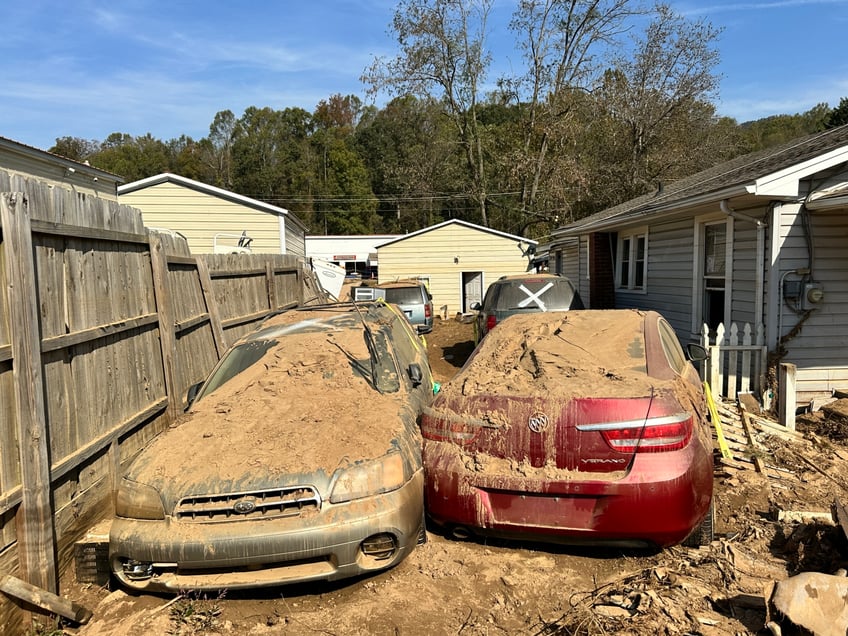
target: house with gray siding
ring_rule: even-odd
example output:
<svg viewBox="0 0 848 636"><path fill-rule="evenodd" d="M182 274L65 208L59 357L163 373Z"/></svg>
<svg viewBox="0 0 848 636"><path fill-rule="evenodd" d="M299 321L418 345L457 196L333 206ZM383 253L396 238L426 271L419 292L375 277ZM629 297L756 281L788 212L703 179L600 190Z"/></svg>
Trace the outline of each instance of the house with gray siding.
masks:
<svg viewBox="0 0 848 636"><path fill-rule="evenodd" d="M555 230L548 246L550 269L572 277L588 307L654 309L666 316L683 342L698 342L705 329L713 334L720 325L762 325L771 371L780 363L791 363L797 369L795 398L800 402L848 389L848 126L842 126L776 147L737 158ZM769 388L776 390L776 374L769 373Z"/></svg>

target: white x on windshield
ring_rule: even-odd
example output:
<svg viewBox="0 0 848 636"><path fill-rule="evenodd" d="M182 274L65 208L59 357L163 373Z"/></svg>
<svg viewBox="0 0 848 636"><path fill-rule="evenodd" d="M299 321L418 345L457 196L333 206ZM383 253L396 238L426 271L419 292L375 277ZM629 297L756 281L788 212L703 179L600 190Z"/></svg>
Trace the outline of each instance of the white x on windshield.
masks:
<svg viewBox="0 0 848 636"><path fill-rule="evenodd" d="M518 307L523 308L527 307L531 303L535 303L542 312L546 311L546 307L544 303L541 299L541 295L553 286L553 282L550 282L537 292L535 294L530 290L526 288L522 283L518 288L526 294L527 298L518 303Z"/></svg>

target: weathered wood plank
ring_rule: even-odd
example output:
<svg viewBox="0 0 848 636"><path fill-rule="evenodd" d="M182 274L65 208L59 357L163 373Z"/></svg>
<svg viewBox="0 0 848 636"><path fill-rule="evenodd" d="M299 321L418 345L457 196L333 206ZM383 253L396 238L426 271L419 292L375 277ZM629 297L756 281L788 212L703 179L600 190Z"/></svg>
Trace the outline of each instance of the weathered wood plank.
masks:
<svg viewBox="0 0 848 636"><path fill-rule="evenodd" d="M37 284L32 255L33 251L28 206L21 193L1 193L0 198L0 218L3 224L4 249L10 322L14 326L15 336L12 340L13 364L22 483L22 499L17 515L19 561L23 576L27 581L54 593L58 591L58 574L54 554L53 537L54 525L51 505L48 452L48 435L45 410L38 327L39 319L33 299L37 297Z"/></svg>
<svg viewBox="0 0 848 636"><path fill-rule="evenodd" d="M58 462L54 464L51 470L51 480L56 481L91 457L100 452L113 442L144 422L154 417L168 407L168 398L162 398L148 407L79 448L72 454L63 458Z"/></svg>
<svg viewBox="0 0 848 636"><path fill-rule="evenodd" d="M118 242L125 243L138 243L143 244L147 243L147 235L88 227L73 224L32 220L32 231L36 233L49 234L75 238Z"/></svg>
<svg viewBox="0 0 848 636"><path fill-rule="evenodd" d="M210 316L213 339L215 345L217 358L220 359L227 348L227 344L224 334L217 302L216 301L211 278L207 263L202 257L197 257L196 260L199 281L206 309Z"/></svg>
<svg viewBox="0 0 848 636"><path fill-rule="evenodd" d="M60 336L46 338L41 341L41 352L48 352L71 347L79 344L92 342L110 335L117 335L158 323L159 319L158 315L154 313L127 319L121 320Z"/></svg>
<svg viewBox="0 0 848 636"><path fill-rule="evenodd" d="M176 383L174 355L176 344L172 315L170 290L168 284L168 266L160 235L151 233L150 238L150 248L153 276L153 281L158 312L160 319L160 333L161 351L166 390L170 400L169 413L174 419L179 413L179 401L176 396Z"/></svg>

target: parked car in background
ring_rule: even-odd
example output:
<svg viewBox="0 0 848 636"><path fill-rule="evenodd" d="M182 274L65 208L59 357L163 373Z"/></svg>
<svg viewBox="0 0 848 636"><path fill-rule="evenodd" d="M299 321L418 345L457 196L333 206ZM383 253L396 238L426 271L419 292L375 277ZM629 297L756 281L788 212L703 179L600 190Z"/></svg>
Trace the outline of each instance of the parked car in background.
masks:
<svg viewBox="0 0 848 636"><path fill-rule="evenodd" d="M120 481L110 539L110 564L116 579L129 588L160 591L197 590L254 587L313 580L334 580L390 568L406 557L424 535L423 474L418 414L432 399L434 388L424 347L401 313L383 302L315 306L275 316L230 348L193 397L186 419L154 441L138 456Z"/></svg>
<svg viewBox="0 0 848 636"><path fill-rule="evenodd" d="M427 507L431 518L458 537L481 534L571 543L611 544L624 547L667 546L686 541L693 545L712 540L713 450L702 385L669 323L657 313L632 310L587 310L574 312L522 314L509 317L483 340L461 371L445 386L422 418ZM693 345L692 352L705 358L704 349Z"/></svg>
<svg viewBox="0 0 848 636"><path fill-rule="evenodd" d="M382 299L389 303L396 304L403 312L412 325L416 328L419 334L432 332L434 312L432 297L424 283L417 280L401 280L381 283L377 285L355 287L352 291L354 301Z"/></svg>
<svg viewBox="0 0 848 636"><path fill-rule="evenodd" d="M478 343L490 330L509 316L519 313L526 313L583 309L584 305L575 287L566 276L540 273L508 276L503 276L488 286L482 303L474 303L470 309L478 311L475 321L475 339Z"/></svg>

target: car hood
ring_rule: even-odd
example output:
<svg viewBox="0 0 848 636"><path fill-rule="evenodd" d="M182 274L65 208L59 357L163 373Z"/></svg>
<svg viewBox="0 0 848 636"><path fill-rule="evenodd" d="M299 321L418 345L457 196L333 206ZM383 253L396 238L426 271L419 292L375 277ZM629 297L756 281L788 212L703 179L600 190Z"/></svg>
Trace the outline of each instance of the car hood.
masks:
<svg viewBox="0 0 848 636"><path fill-rule="evenodd" d="M170 430L158 437L135 461L126 475L129 479L155 487L162 495L169 510L180 496L239 492L309 483L325 495L335 471L360 461L379 457L393 450L402 450L410 458L417 449L417 414L406 393L380 394L361 378L346 376L329 376L316 369L321 382L316 385L311 379L312 371L306 369L301 376L265 374L248 377L238 376L203 399Z"/></svg>

